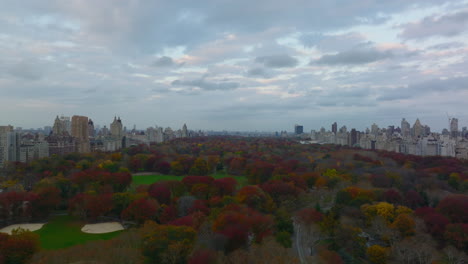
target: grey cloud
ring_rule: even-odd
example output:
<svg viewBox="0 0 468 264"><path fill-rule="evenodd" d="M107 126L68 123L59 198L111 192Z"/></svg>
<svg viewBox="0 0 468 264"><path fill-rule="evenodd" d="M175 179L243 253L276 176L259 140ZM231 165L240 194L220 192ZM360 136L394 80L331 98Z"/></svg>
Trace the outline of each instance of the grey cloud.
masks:
<svg viewBox="0 0 468 264"><path fill-rule="evenodd" d="M151 65L154 67L170 67L174 65L175 63L171 57L165 56L164 56L157 58Z"/></svg>
<svg viewBox="0 0 468 264"><path fill-rule="evenodd" d="M464 47L465 45L463 43L459 42L445 42L447 43L443 43L435 45L428 47L428 49L443 50L449 49L456 48Z"/></svg>
<svg viewBox="0 0 468 264"><path fill-rule="evenodd" d="M430 37L435 36L442 36L449 37L458 35L467 30L468 24L468 11L463 11L457 13L446 15L439 17L426 17L422 20L418 22L414 23L410 23L403 26L403 32L399 36L405 39L421 39Z"/></svg>
<svg viewBox="0 0 468 264"><path fill-rule="evenodd" d="M354 50L345 51L332 55L325 55L315 61L311 61L311 65L315 64L330 65L346 65L361 64L365 64L385 59L392 57L393 53L390 51L379 51L375 49L358 49Z"/></svg>
<svg viewBox="0 0 468 264"><path fill-rule="evenodd" d="M302 35L299 39L303 44L303 45L307 47L311 47L315 46L319 49L325 51L343 51L355 46L362 45L362 43L366 43L365 38L362 34L355 32L343 34L337 35L329 35L317 33L311 33Z"/></svg>
<svg viewBox="0 0 468 264"><path fill-rule="evenodd" d="M270 78L270 75L266 72L264 68L256 67L254 68L252 68L247 71L247 76L256 77L266 78Z"/></svg>
<svg viewBox="0 0 468 264"><path fill-rule="evenodd" d="M413 98L419 95L424 94L446 91L463 91L468 90L468 77L455 77L457 78L443 79L433 79L418 83L411 84L407 86L403 86L395 89L384 90L382 94L376 100L383 101L390 101Z"/></svg>
<svg viewBox="0 0 468 264"><path fill-rule="evenodd" d="M0 69L4 72L16 78L32 81L38 80L42 78L45 70L44 65L42 65L36 61L26 60L21 60L23 61L15 62L1 66L0 64Z"/></svg>
<svg viewBox="0 0 468 264"><path fill-rule="evenodd" d="M181 86L192 87L197 87L203 90L211 91L218 90L232 90L237 89L240 85L239 83L235 82L214 82L206 81L204 77L199 79L191 80L176 80L171 83L172 86L181 87Z"/></svg>
<svg viewBox="0 0 468 264"><path fill-rule="evenodd" d="M298 31L317 31L321 32L329 30L348 28L354 25L375 23L382 23L391 14L405 9L414 4L423 7L435 4L441 4L450 0L421 0L410 1L403 0L381 1L356 0L351 2L346 0L330 1L313 1L293 0L289 2L277 0L258 0L254 6L245 1L232 1L221 4L214 0L208 0L203 2L186 0L176 1L146 1L142 0L126 1L103 0L97 1L70 0L65 2L61 1L52 1L30 0L26 6L13 0L5 0L4 6L9 8L0 9L0 14L15 15L20 18L30 15L35 16L39 15L54 16L78 24L80 35L85 37L86 41L92 44L105 44L113 48L118 47L122 53L135 52L150 53L161 50L166 47L181 46L186 46L189 50L203 42L217 39L217 32L242 33L260 32L273 28L294 28Z"/></svg>
<svg viewBox="0 0 468 264"><path fill-rule="evenodd" d="M287 55L273 55L269 56L265 56L257 57L254 62L261 63L266 67L273 68L278 68L293 67L297 66L298 62L299 61L295 58L291 56Z"/></svg>

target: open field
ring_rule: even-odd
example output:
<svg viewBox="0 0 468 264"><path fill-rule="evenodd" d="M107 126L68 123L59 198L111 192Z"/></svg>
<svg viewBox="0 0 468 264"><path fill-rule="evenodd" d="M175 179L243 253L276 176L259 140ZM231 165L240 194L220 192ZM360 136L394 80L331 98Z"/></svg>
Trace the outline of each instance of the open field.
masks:
<svg viewBox="0 0 468 264"><path fill-rule="evenodd" d="M132 182L133 187L135 187L144 184L151 184L160 181L172 180L176 180L181 181L184 177L185 176L165 175L160 175L152 174L150 175L133 175L132 178L133 184ZM228 174L224 172L218 172L214 174L209 175L216 179L230 177L234 178L238 183L238 186L243 186L247 185L247 178L244 176L233 176Z"/></svg>
<svg viewBox="0 0 468 264"><path fill-rule="evenodd" d="M40 239L41 247L45 249L57 249L64 248L94 240L109 240L123 231L118 231L110 233L98 234L90 234L84 233L80 230L85 224L84 222L70 216L65 215L63 216L57 216L46 224L39 230L34 232L40 235Z"/></svg>

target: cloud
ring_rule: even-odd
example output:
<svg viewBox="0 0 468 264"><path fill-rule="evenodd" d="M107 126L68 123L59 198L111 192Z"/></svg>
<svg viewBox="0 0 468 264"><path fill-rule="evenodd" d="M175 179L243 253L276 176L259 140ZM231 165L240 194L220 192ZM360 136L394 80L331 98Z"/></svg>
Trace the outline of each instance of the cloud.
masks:
<svg viewBox="0 0 468 264"><path fill-rule="evenodd" d="M175 64L172 58L167 56L163 56L158 58L151 64L153 67L170 67L174 65Z"/></svg>
<svg viewBox="0 0 468 264"><path fill-rule="evenodd" d="M316 33L310 33L301 35L299 39L304 46L309 48L314 46L318 48L317 49L325 51L343 51L360 44L364 43L366 40L365 36L357 32L352 32L348 33L335 35L331 35Z"/></svg>
<svg viewBox="0 0 468 264"><path fill-rule="evenodd" d="M240 85L239 83L235 82L211 82L204 79L206 78L199 78L201 79L189 80L174 80L171 84L172 86L179 87L194 87L198 88L202 90L210 91L221 90L221 91L232 90L237 89Z"/></svg>
<svg viewBox="0 0 468 264"><path fill-rule="evenodd" d="M443 92L447 92L468 91L468 77L454 77L456 78L442 79L433 79L417 83L412 84L407 86L403 86L392 89L383 90L381 95L377 97L377 101L392 101L406 99L410 99L434 93Z"/></svg>
<svg viewBox="0 0 468 264"><path fill-rule="evenodd" d="M254 67L256 68L252 68L247 71L247 76L255 77L268 78L270 77L268 73L266 72L264 68L258 67Z"/></svg>
<svg viewBox="0 0 468 264"><path fill-rule="evenodd" d="M439 17L426 17L422 20L418 22L406 24L402 26L403 30L399 36L404 39L422 39L435 36L439 36L450 37L458 35L467 30L468 26L468 10L441 16Z"/></svg>
<svg viewBox="0 0 468 264"><path fill-rule="evenodd" d="M438 44L428 47L428 49L443 50L449 49L456 48L464 47L465 45L463 43L459 42L446 42L444 43Z"/></svg>
<svg viewBox="0 0 468 264"><path fill-rule="evenodd" d="M287 55L272 55L268 56L265 56L257 57L254 62L261 63L266 67L273 68L279 68L294 67L298 65L298 60L295 58L291 56Z"/></svg>
<svg viewBox="0 0 468 264"><path fill-rule="evenodd" d="M317 64L326 65L350 65L365 64L385 59L392 57L393 53L390 51L380 51L376 49L372 48L370 49L358 49L340 52L336 54L332 55L324 55L317 60L311 61L311 65Z"/></svg>

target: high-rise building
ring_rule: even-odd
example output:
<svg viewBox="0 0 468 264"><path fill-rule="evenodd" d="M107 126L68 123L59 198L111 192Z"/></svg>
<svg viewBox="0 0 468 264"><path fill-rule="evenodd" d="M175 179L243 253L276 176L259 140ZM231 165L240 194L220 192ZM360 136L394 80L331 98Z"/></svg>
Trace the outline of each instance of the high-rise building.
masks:
<svg viewBox="0 0 468 264"><path fill-rule="evenodd" d="M294 131L296 135L302 134L303 132L303 126L301 125L296 124L294 127Z"/></svg>
<svg viewBox="0 0 468 264"><path fill-rule="evenodd" d="M59 116L57 116L54 122L54 124L52 130L53 134L58 135L62 135L68 133L65 126L64 122L60 119L59 120Z"/></svg>
<svg viewBox="0 0 468 264"><path fill-rule="evenodd" d="M71 122L70 117L67 117L62 115L60 118L60 122L61 121L63 125L63 129L69 134L71 134Z"/></svg>
<svg viewBox="0 0 468 264"><path fill-rule="evenodd" d="M425 133L425 130L421 123L419 119L417 118L413 126L413 136L417 138L423 137Z"/></svg>
<svg viewBox="0 0 468 264"><path fill-rule="evenodd" d="M117 120L117 117L114 117L114 119L112 123L110 125L110 132L112 136L113 137L118 138L122 138L123 135L122 130L123 132L122 127L123 129L122 123L120 117Z"/></svg>
<svg viewBox="0 0 468 264"><path fill-rule="evenodd" d="M335 134L336 134L338 130L337 127L337 122L335 122L332 124L332 128L331 131Z"/></svg>
<svg viewBox="0 0 468 264"><path fill-rule="evenodd" d="M404 117L401 122L401 133L404 138L406 138L410 136L411 132L409 121L408 123Z"/></svg>
<svg viewBox="0 0 468 264"><path fill-rule="evenodd" d="M453 136L455 139L458 135L458 119L456 118L452 118L450 122L450 134L452 138Z"/></svg>
<svg viewBox="0 0 468 264"><path fill-rule="evenodd" d="M372 123L371 130L371 134L376 135L378 135L379 131L379 129L378 125L374 123L373 125Z"/></svg>
<svg viewBox="0 0 468 264"><path fill-rule="evenodd" d="M88 117L84 116L76 116L76 115L72 117L71 126L71 134L76 140L77 151L81 153L91 152L90 151L90 145L88 129Z"/></svg>
<svg viewBox="0 0 468 264"><path fill-rule="evenodd" d="M188 132L186 124L184 124L182 130L182 137L188 137Z"/></svg>
<svg viewBox="0 0 468 264"><path fill-rule="evenodd" d="M94 138L95 136L95 130L93 121L90 119L89 118L88 125L88 134L90 138Z"/></svg>
<svg viewBox="0 0 468 264"><path fill-rule="evenodd" d="M9 125L7 126L0 126L0 168L4 167L6 163L9 159L8 134L13 131L13 127Z"/></svg>
<svg viewBox="0 0 468 264"><path fill-rule="evenodd" d="M125 143L125 138L123 132L123 126L120 117L114 117L114 119L112 123L110 125L110 131L111 137L114 141L115 140L116 149L120 149L124 147L125 147L124 141Z"/></svg>
<svg viewBox="0 0 468 264"><path fill-rule="evenodd" d="M358 134L356 130L357 129L352 128L354 129L351 129L350 138L350 145L353 146L356 144L357 144L358 140Z"/></svg>

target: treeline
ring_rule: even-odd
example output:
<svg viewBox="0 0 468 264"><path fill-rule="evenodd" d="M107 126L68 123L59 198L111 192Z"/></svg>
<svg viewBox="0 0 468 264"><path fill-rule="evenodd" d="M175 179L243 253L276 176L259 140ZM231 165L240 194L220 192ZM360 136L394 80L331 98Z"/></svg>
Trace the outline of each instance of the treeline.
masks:
<svg viewBox="0 0 468 264"><path fill-rule="evenodd" d="M0 212L6 223L44 218L55 209L62 209L89 221L97 221L103 217L119 219L128 225L137 228L123 233L133 238L126 242L119 238L106 242L95 242L105 248L114 246L125 248L129 252L127 258L122 257L112 263L141 263L146 260L159 263L262 263L266 258L271 263L291 263L302 261L320 263L448 263L465 258L468 245L468 162L451 158L410 156L387 152L377 152L345 148L333 145L303 145L291 140L225 137L179 139L150 147L143 145L132 147L117 153L70 154L64 157L52 157L27 164L13 163L7 167L7 179L1 184L5 191L0 194ZM132 186L131 172L150 172L174 175L174 180L160 181L150 185ZM59 253L75 261L83 260L94 261L102 251L80 255L69 249ZM34 263L53 263L58 260L57 253L41 251L33 257ZM249 185L241 186L233 177L215 178L216 173L246 177ZM85 245L73 249L86 251Z"/></svg>

